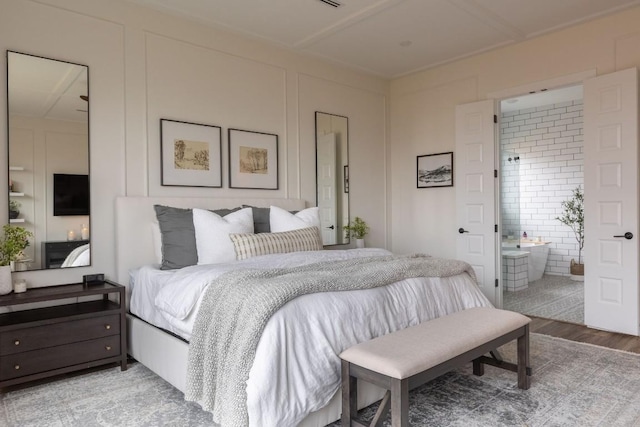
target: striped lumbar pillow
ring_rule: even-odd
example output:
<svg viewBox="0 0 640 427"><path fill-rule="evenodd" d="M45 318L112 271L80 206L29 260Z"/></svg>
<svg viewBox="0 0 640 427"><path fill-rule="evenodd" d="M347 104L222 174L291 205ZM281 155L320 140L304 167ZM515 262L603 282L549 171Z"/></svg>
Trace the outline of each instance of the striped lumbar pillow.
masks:
<svg viewBox="0 0 640 427"><path fill-rule="evenodd" d="M303 251L314 251L323 249L320 239L319 229L315 226L301 229L283 232L254 234L250 233L230 233L229 236L234 245L237 260L240 260L262 255Z"/></svg>

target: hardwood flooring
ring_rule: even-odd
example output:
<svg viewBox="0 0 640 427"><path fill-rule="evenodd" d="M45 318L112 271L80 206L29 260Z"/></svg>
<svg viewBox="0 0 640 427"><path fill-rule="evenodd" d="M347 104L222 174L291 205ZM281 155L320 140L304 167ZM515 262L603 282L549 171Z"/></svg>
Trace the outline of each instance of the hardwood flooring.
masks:
<svg viewBox="0 0 640 427"><path fill-rule="evenodd" d="M530 331L574 341L587 343L610 348L632 352L640 354L640 337L617 333L608 332L590 328L583 325L529 316L532 320Z"/></svg>

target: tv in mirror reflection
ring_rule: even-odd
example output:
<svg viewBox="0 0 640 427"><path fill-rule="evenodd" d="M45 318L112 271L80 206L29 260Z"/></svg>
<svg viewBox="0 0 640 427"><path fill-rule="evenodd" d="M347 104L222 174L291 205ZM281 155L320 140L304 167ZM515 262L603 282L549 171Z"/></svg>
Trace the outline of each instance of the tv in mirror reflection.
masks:
<svg viewBox="0 0 640 427"><path fill-rule="evenodd" d="M53 206L53 216L89 215L89 180L88 175L64 174L53 174L54 201Z"/></svg>

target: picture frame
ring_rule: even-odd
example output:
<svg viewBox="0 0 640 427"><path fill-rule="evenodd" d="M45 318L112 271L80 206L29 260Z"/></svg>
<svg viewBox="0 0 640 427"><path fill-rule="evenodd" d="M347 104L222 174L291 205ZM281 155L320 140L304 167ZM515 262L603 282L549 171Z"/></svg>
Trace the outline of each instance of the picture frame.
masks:
<svg viewBox="0 0 640 427"><path fill-rule="evenodd" d="M222 188L222 158L221 154L222 148L221 127L217 126L166 119L160 119L161 159L161 186L168 186L211 187L216 188Z"/></svg>
<svg viewBox="0 0 640 427"><path fill-rule="evenodd" d="M417 188L452 187L454 183L453 180L454 167L453 160L453 152L440 153L417 156Z"/></svg>
<svg viewBox="0 0 640 427"><path fill-rule="evenodd" d="M344 183L343 182L344 193L349 193L349 167L348 165L344 165L343 167L343 171Z"/></svg>
<svg viewBox="0 0 640 427"><path fill-rule="evenodd" d="M278 135L274 134L228 128L229 187L239 189L256 189L275 190L279 189L278 168Z"/></svg>

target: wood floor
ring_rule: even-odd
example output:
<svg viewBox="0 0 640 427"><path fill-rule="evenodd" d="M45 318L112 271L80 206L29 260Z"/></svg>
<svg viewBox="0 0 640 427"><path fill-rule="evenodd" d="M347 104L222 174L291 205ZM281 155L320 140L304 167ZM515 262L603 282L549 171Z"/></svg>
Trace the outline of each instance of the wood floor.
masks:
<svg viewBox="0 0 640 427"><path fill-rule="evenodd" d="M633 336L617 333L608 332L594 329L581 325L571 323L540 318L529 316L532 320L531 327L531 332L543 334L566 339L574 341L588 343L605 347L632 352L640 354L640 337Z"/></svg>

